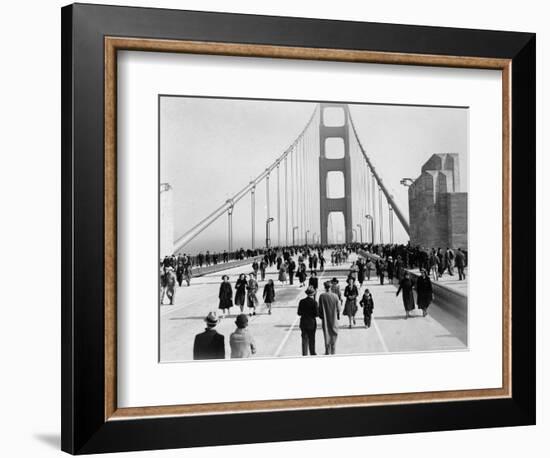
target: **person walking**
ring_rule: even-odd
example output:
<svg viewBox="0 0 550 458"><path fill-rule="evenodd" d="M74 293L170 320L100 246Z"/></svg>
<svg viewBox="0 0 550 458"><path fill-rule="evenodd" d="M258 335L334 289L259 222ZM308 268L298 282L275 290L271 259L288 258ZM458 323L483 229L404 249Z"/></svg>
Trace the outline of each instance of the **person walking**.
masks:
<svg viewBox="0 0 550 458"><path fill-rule="evenodd" d="M230 336L231 359L242 358L248 358L256 353L256 346L255 341L248 329L248 317L244 314L239 314L235 321L236 329Z"/></svg>
<svg viewBox="0 0 550 458"><path fill-rule="evenodd" d="M219 321L217 314L214 312L209 312L205 319L206 326L205 331L195 336L193 348L193 359L196 360L221 359L225 359L225 339L223 335L217 332L215 328Z"/></svg>
<svg viewBox="0 0 550 458"><path fill-rule="evenodd" d="M229 282L229 277L226 275L222 275L222 282L219 289L219 309L221 309L224 317L227 310L227 315L229 315L231 307L233 306L233 293L231 285Z"/></svg>
<svg viewBox="0 0 550 458"><path fill-rule="evenodd" d="M286 276L287 268L287 263L285 262L286 263L281 263L281 264L278 270L279 270L278 280L279 280L281 284L285 284L287 280L287 274Z"/></svg>
<svg viewBox="0 0 550 458"><path fill-rule="evenodd" d="M380 281L380 285L384 285L385 272L386 266L384 261L381 257L377 262L376 266L377 274L379 277Z"/></svg>
<svg viewBox="0 0 550 458"><path fill-rule="evenodd" d="M272 279L269 279L267 283L265 284L263 292L263 296L264 302L268 310L268 314L271 315L271 311L272 305L275 299L275 294L274 283Z"/></svg>
<svg viewBox="0 0 550 458"><path fill-rule="evenodd" d="M338 321L340 318L340 314L339 299L335 294L331 292L331 282L328 281L324 283L325 292L319 295L319 316L322 321L322 328L324 336L325 346L325 355L335 354L336 350L336 343L338 335Z"/></svg>
<svg viewBox="0 0 550 458"><path fill-rule="evenodd" d="M363 308L364 322L366 327L370 329L371 323L371 319L374 308L374 303L372 295L368 289L366 289L360 302L360 306Z"/></svg>
<svg viewBox="0 0 550 458"><path fill-rule="evenodd" d="M260 262L259 266L261 277L261 281L265 281L266 272L267 264L267 263L263 258Z"/></svg>
<svg viewBox="0 0 550 458"><path fill-rule="evenodd" d="M405 272L403 279L399 282L399 287L396 293L396 298L402 290L403 294L402 295L403 300L403 304L405 309L406 314L405 319L407 319L410 315L410 311L412 311L415 307L414 297L413 292L413 283L408 272Z"/></svg>
<svg viewBox="0 0 550 458"><path fill-rule="evenodd" d="M258 305L257 292L259 287L256 280L256 276L254 272L252 272L249 279L248 284L246 287L247 291L247 303L249 310L249 316L256 315L256 306Z"/></svg>
<svg viewBox="0 0 550 458"><path fill-rule="evenodd" d="M466 278L464 270L465 268L465 256L463 251L460 248L456 251L455 256L455 265L457 268L459 277L459 281L461 281L465 279Z"/></svg>
<svg viewBox="0 0 550 458"><path fill-rule="evenodd" d="M161 304L163 304L165 295L169 300L170 305L173 305L175 298L175 294L176 276L172 267L166 267L164 275L164 282L163 282L165 286L163 290L163 293L161 297Z"/></svg>
<svg viewBox="0 0 550 458"><path fill-rule="evenodd" d="M309 354L313 356L316 355L315 344L315 337L317 326L316 316L319 316L319 308L317 303L314 298L316 292L313 287L309 286L305 291L306 297L299 302L297 314L300 316L300 323L302 347L302 355L307 357L309 349Z"/></svg>
<svg viewBox="0 0 550 458"><path fill-rule="evenodd" d="M235 305L239 306L242 314L246 295L246 288L248 283L245 274L240 274L240 275L235 285Z"/></svg>
<svg viewBox="0 0 550 458"><path fill-rule="evenodd" d="M387 273L388 281L390 284L393 284L394 272L394 264L393 259L390 255L387 259L386 268Z"/></svg>
<svg viewBox="0 0 550 458"><path fill-rule="evenodd" d="M433 299L433 290L431 281L425 269L421 269L421 273L420 277L416 280L417 301L418 307L422 310L424 318L428 313L428 308Z"/></svg>
<svg viewBox="0 0 550 458"><path fill-rule="evenodd" d="M341 305L342 303L342 296L341 291L339 285L339 280L335 277L333 277L331 281L331 292L335 294L337 297L340 303Z"/></svg>
<svg viewBox="0 0 550 458"><path fill-rule="evenodd" d="M311 275L308 282L308 286L313 287L316 293L318 289L318 279L316 271L312 271Z"/></svg>
<svg viewBox="0 0 550 458"><path fill-rule="evenodd" d="M288 264L289 284L292 285L293 285L294 276L296 268L296 265L293 259L291 258L289 258Z"/></svg>
<svg viewBox="0 0 550 458"><path fill-rule="evenodd" d="M348 316L349 324L349 328L352 328L352 322L354 326L356 324L355 317L358 308L357 303L358 290L353 277L347 279L348 284L344 291L344 295L346 299L343 312L343 315Z"/></svg>
<svg viewBox="0 0 550 458"><path fill-rule="evenodd" d="M297 273L297 277L300 283L300 287L304 287L307 276L307 270L306 266L304 262L301 262L298 269Z"/></svg>
<svg viewBox="0 0 550 458"><path fill-rule="evenodd" d="M360 286L361 287L362 287L364 282L365 276L365 264L364 260L360 259L359 259L357 263L358 270L357 273L357 280Z"/></svg>

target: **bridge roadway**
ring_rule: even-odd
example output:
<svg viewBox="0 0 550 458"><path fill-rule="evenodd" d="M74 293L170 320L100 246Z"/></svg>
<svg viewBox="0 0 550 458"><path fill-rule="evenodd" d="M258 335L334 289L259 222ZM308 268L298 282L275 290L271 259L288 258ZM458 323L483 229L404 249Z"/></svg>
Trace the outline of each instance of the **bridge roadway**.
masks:
<svg viewBox="0 0 550 458"><path fill-rule="evenodd" d="M453 315L435 303L430 306L428 316L424 318L420 310L414 310L411 318L405 319L401 296L395 297L396 287L391 284L380 285L377 277L371 277L370 281L365 281L359 295L368 287L373 295L375 305L371 328L364 327L362 311L360 307L356 316L356 326L348 329L348 317L340 316L340 329L336 350L337 354L363 354L409 352L466 350L467 326L465 321ZM171 362L191 360L192 356L194 336L204 330L204 318L210 310L218 310L218 292L222 274L228 274L233 287L239 273L250 273L252 267L248 265L232 268L193 279L190 287L183 286L177 289L174 305L160 305L160 358L162 362ZM257 349L256 357L292 357L301 356L301 337L297 312L298 301L305 296L304 291L298 284L281 286L277 279L276 268L268 268L266 278L274 279L276 297L272 309L272 315L268 315L261 296L265 282L259 282L258 297L260 301L256 316L249 318L249 329L255 338ZM333 277L338 277L343 292L350 264L356 257L352 253L348 262L340 266L331 266L329 261L324 272L319 272L319 289L324 281ZM226 337L226 358L230 358L229 336L235 329L234 318L240 312L239 307L232 307L230 316L221 320L217 327L218 331ZM324 340L319 321L316 337L316 350L318 355L324 355ZM330 260L330 254L327 250L324 257Z"/></svg>

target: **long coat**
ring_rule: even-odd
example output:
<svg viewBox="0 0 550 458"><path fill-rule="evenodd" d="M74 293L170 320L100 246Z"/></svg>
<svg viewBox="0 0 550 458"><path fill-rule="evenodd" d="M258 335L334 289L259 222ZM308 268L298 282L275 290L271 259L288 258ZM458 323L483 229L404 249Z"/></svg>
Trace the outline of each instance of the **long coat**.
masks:
<svg viewBox="0 0 550 458"><path fill-rule="evenodd" d="M432 285L431 281L429 277L424 278L421 276L416 280L417 299L417 303L419 308L423 309L427 309L430 304L432 300L433 292Z"/></svg>
<svg viewBox="0 0 550 458"><path fill-rule="evenodd" d="M316 318L319 314L318 304L313 298L309 297L300 300L297 313L300 317L300 329L305 330L315 330L317 326Z"/></svg>
<svg viewBox="0 0 550 458"><path fill-rule="evenodd" d="M338 333L338 320L340 319L339 300L337 296L333 293L328 293L324 292L319 297L319 316L322 321L322 328L326 344L333 343Z"/></svg>
<svg viewBox="0 0 550 458"><path fill-rule="evenodd" d="M344 295L346 298L346 300L344 308L343 315L352 317L356 315L357 309L357 303L358 289L354 284L351 288L348 284L344 291Z"/></svg>
<svg viewBox="0 0 550 458"><path fill-rule="evenodd" d="M406 311L410 311L414 309L415 305L413 291L413 281L409 278L403 278L400 282L398 290L396 294L397 296L402 290L403 304Z"/></svg>
<svg viewBox="0 0 550 458"><path fill-rule="evenodd" d="M371 294L367 295L369 296L364 295L360 302L360 305L363 309L363 313L366 317L372 315L374 307L374 302Z"/></svg>
<svg viewBox="0 0 550 458"><path fill-rule="evenodd" d="M264 286L263 295L264 302L270 304L274 302L275 298L275 294L274 285L270 283L268 283Z"/></svg>
<svg viewBox="0 0 550 458"><path fill-rule="evenodd" d="M232 297L233 293L231 285L229 282L223 282L220 284L219 295L219 309L228 309L233 306L233 302Z"/></svg>
<svg viewBox="0 0 550 458"><path fill-rule="evenodd" d="M214 329L206 329L203 333L197 334L195 337L193 349L193 359L197 360L206 359L225 359L225 349L224 336L220 334Z"/></svg>
<svg viewBox="0 0 550 458"><path fill-rule="evenodd" d="M240 305L238 306L244 305L245 301L246 291L247 281L244 279L238 279L235 286L236 293L235 296L235 305Z"/></svg>

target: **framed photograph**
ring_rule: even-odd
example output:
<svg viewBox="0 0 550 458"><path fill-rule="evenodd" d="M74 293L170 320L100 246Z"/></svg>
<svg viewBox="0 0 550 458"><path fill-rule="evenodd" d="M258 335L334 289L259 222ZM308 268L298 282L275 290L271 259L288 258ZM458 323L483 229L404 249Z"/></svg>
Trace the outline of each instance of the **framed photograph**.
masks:
<svg viewBox="0 0 550 458"><path fill-rule="evenodd" d="M62 8L62 449L77 454L535 424L535 258L524 253L535 253L535 34L525 33L76 4Z"/></svg>

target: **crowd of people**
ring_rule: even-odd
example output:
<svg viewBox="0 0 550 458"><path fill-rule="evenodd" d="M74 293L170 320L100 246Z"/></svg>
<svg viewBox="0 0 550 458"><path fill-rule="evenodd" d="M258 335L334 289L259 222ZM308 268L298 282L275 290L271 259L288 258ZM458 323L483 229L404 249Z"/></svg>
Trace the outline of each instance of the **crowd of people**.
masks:
<svg viewBox="0 0 550 458"><path fill-rule="evenodd" d="M325 268L325 249L321 247L294 247L271 251L252 263L252 271L248 274L240 274L233 287L228 276L224 274L219 289L219 313L210 312L206 319L207 326L204 332L196 336L194 354L196 359L218 358L223 353L225 359L224 337L216 331L216 325L224 317L229 317L233 306L239 307L235 323L236 329L229 339L231 358L248 357L256 353L257 347L248 327L249 316L255 316L259 301L260 282L263 282L262 298L268 314L272 314L272 306L276 299L275 281L271 278L266 280L266 266L276 266L279 286L293 285L295 279L299 287L305 287L304 296L298 302L296 311L300 318L302 355L316 355L315 338L319 319L324 340L325 355L335 354L341 317L347 317L349 329L357 325L356 316L361 308L364 328L370 328L375 304L373 293L363 284L376 274L381 285L386 281L397 286L396 296L401 295L406 320L417 306L422 312L422 316L426 317L433 299L432 272L437 280L443 273L438 270L442 263L429 260L434 256L439 260L438 249L428 252L427 263L418 249L407 251L407 246L371 246L349 245L332 248L330 255L331 265L341 265L348 262L350 253L357 252L361 254L350 265L343 292L336 277L322 283L322 292L319 291L319 275ZM447 250L442 258L451 275L454 266L462 273L466 256L462 250ZM419 266L419 276L411 275L410 270Z"/></svg>

